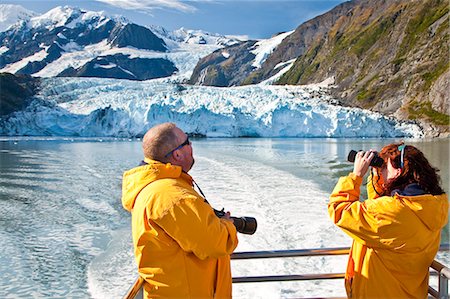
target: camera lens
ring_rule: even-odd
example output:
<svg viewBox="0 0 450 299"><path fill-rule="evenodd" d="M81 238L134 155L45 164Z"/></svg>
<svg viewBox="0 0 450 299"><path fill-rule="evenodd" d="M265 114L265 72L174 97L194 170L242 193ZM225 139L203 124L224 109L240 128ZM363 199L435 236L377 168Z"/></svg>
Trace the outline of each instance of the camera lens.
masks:
<svg viewBox="0 0 450 299"><path fill-rule="evenodd" d="M237 231L243 234L247 234L251 235L255 233L257 228L257 222L255 218L251 217L230 217L232 218Z"/></svg>
<svg viewBox="0 0 450 299"><path fill-rule="evenodd" d="M245 217L235 217L231 216L230 218L232 219L237 231L244 234L248 234L251 235L255 233L257 228L257 222L255 218L251 217L243 216ZM221 211L214 209L214 211L217 217L221 218L225 216L225 213L223 208Z"/></svg>

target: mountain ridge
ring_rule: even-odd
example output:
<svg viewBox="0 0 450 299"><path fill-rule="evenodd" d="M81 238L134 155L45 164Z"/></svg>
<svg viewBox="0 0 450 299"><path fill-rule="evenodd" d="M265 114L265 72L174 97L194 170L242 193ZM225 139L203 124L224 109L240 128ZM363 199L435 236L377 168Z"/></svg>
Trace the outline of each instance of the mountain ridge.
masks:
<svg viewBox="0 0 450 299"><path fill-rule="evenodd" d="M260 68L247 69L246 73L237 74L241 80L237 82L220 82L221 85L243 85L260 83L279 73L283 64L291 66L274 84L302 85L320 82L331 77L336 81L332 93L342 105L368 109L405 120L415 120L420 122L429 136L450 136L449 85L448 35L449 10L447 1L439 0L413 1L405 0L357 0L342 3L331 10L302 24L282 41L267 58ZM224 66L231 69L238 69L232 62L224 61L214 65L206 63L214 54L203 58L199 63L204 68L214 68L217 73L224 72ZM199 82L194 76L203 72L198 68L191 78L191 82ZM213 86L218 84L206 76L203 80Z"/></svg>
<svg viewBox="0 0 450 299"><path fill-rule="evenodd" d="M58 6L45 13L20 20L5 31L0 32L0 72L6 72L20 74L26 74L38 77L73 76L113 78L135 80L146 80L176 75L188 77L198 59L220 47L237 43L236 39L216 34L205 33L198 30L189 30L181 29L171 32L161 27L153 26L146 27L133 23L121 16L110 16L102 12L86 11L77 7L67 6ZM97 68L104 68L100 73Z"/></svg>

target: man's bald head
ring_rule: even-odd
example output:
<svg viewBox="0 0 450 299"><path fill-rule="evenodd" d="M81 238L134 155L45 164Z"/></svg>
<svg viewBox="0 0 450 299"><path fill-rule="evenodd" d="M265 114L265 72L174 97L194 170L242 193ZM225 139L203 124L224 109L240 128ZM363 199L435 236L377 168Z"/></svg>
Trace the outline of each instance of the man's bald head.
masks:
<svg viewBox="0 0 450 299"><path fill-rule="evenodd" d="M144 156L150 159L159 161L164 163L168 162L168 158L164 157L166 154L178 146L179 141L175 130L178 129L174 123L164 123L157 125L148 130L143 139L143 148Z"/></svg>

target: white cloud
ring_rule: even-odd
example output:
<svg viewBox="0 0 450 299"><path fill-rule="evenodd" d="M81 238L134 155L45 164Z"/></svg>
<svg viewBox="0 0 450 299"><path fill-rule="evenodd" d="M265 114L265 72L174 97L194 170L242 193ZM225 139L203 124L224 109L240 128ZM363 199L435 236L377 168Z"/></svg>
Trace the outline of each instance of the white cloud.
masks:
<svg viewBox="0 0 450 299"><path fill-rule="evenodd" d="M186 4L179 0L95 0L101 2L124 9L131 10L138 10L142 11L146 13L151 13L153 10L165 8L166 9L173 9L185 12L195 12L197 9L193 6Z"/></svg>

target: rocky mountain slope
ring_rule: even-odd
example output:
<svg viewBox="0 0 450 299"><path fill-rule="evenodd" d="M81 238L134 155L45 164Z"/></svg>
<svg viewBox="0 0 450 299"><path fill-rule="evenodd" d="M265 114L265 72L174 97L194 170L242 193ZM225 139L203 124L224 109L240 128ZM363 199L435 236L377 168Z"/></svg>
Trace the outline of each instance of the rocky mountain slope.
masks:
<svg viewBox="0 0 450 299"><path fill-rule="evenodd" d="M222 59L218 65L213 58L216 52L202 59L197 66L197 70L191 78L191 82L199 82L199 74L203 74L202 84L225 86L258 83L274 76L282 70L284 73L275 84L291 84L298 85L320 82L333 76L335 82L334 96L344 105L364 108L405 119L414 119L420 122L431 135L435 134L448 135L450 130L449 91L449 6L447 0L357 0L340 4L332 10L301 25L291 34L284 39L259 68L242 68L237 60ZM235 74L239 81L220 82L211 74L205 73L205 68L214 69L217 74L223 73L225 69L242 70L247 72ZM290 66L288 71L286 65Z"/></svg>
<svg viewBox="0 0 450 299"><path fill-rule="evenodd" d="M214 86L220 86L224 87L228 86L239 85L245 77L253 68L251 64L256 56L250 52L257 41L246 41L227 48L225 51L220 49L201 59L199 63L197 64L189 81L192 84Z"/></svg>

